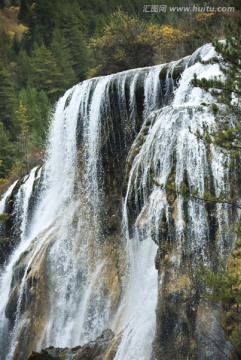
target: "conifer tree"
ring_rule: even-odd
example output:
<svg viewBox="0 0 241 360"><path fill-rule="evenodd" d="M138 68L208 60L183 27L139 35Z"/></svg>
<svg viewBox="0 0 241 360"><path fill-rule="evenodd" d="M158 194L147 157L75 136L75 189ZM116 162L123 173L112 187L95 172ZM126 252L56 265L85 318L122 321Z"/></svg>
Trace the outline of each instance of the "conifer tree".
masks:
<svg viewBox="0 0 241 360"><path fill-rule="evenodd" d="M33 11L32 7L33 1L29 0L21 0L20 4L20 8L18 18L20 22L28 26L32 24L33 18Z"/></svg>
<svg viewBox="0 0 241 360"><path fill-rule="evenodd" d="M233 157L239 158L241 153L241 81L241 65L240 61L241 57L241 16L236 22L228 23L226 26L225 32L226 38L222 41L213 38L213 45L218 55L207 61L210 62L219 64L224 77L223 79L215 77L209 80L205 79L199 79L195 76L193 80L193 85L200 87L205 90L210 92L216 100L216 103L213 108L217 112L220 105L226 105L226 115L233 118L233 125L231 126L223 125L220 130L212 134L212 137L207 137L206 141L213 142L230 152Z"/></svg>
<svg viewBox="0 0 241 360"><path fill-rule="evenodd" d="M9 173L12 167L13 163L13 147L10 141L9 134L1 121L0 123L0 178L5 178Z"/></svg>
<svg viewBox="0 0 241 360"><path fill-rule="evenodd" d="M40 112L39 125L39 131L38 133L40 137L42 146L46 144L45 143L46 137L48 133L49 125L51 114L51 105L46 93L42 90L36 95L37 99L38 108Z"/></svg>
<svg viewBox="0 0 241 360"><path fill-rule="evenodd" d="M29 131L35 146L39 147L43 146L48 128L48 123L50 112L50 104L46 94L42 89L39 93L34 87L29 86L25 89L21 90L19 97L23 104L25 104L29 127Z"/></svg>
<svg viewBox="0 0 241 360"><path fill-rule="evenodd" d="M15 94L14 83L12 79L11 74L7 68L1 60L0 63L0 114L1 120L4 125L6 129L8 129L13 137L14 137L15 121L14 111L15 111L16 98Z"/></svg>
<svg viewBox="0 0 241 360"><path fill-rule="evenodd" d="M210 92L215 96L220 103L227 105L232 108L233 112L237 108L241 107L240 103L241 95L241 66L240 62L241 54L241 19L235 24L226 24L226 36L225 40L221 41L217 39L213 39L213 44L217 54L217 56L212 58L209 62L214 62L219 64L223 73L225 76L224 80L216 78L210 80L204 79L199 80L195 79L194 84L201 87Z"/></svg>
<svg viewBox="0 0 241 360"><path fill-rule="evenodd" d="M23 148L24 156L24 160L26 167L27 172L29 172L30 168L29 163L29 138L30 134L29 123L29 119L27 113L27 108L26 103L25 105L21 99L20 99L18 108L16 112L18 123L19 121L21 132L20 136Z"/></svg>
<svg viewBox="0 0 241 360"><path fill-rule="evenodd" d="M83 32L81 24L78 17L72 14L65 17L63 23L62 27L64 36L67 42L72 64L73 69L78 80L79 81L83 81L86 77L86 73L89 67L90 63L90 58L89 58L87 45L85 40L85 36Z"/></svg>
<svg viewBox="0 0 241 360"><path fill-rule="evenodd" d="M34 86L38 91L42 90L46 93L49 98L51 102L56 101L58 98L65 90L64 81L62 74L51 51L43 44L40 46L35 46L34 50L31 57L32 73L32 82Z"/></svg>
<svg viewBox="0 0 241 360"><path fill-rule="evenodd" d="M18 55L16 61L16 77L17 83L19 88L23 88L28 86L32 81L32 74L33 70L31 66L31 58L30 58L25 50L21 50Z"/></svg>
<svg viewBox="0 0 241 360"><path fill-rule="evenodd" d="M51 46L51 50L54 56L59 69L61 71L63 79L65 89L67 89L77 83L77 78L73 69L72 65L73 65L70 53L67 42L63 36L61 34L59 30L55 30L52 41Z"/></svg>
<svg viewBox="0 0 241 360"><path fill-rule="evenodd" d="M49 46L51 42L54 29L58 22L58 13L57 9L58 1L56 0L40 0L35 2L34 7L34 21L32 25L33 29L31 29L34 35L34 40L39 43L42 39L46 46Z"/></svg>

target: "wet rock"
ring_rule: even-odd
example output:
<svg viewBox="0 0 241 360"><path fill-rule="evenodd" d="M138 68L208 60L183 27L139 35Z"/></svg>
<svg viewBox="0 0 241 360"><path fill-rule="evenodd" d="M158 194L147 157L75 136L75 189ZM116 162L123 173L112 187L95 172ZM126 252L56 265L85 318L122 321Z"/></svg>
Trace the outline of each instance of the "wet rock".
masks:
<svg viewBox="0 0 241 360"><path fill-rule="evenodd" d="M114 358L116 351L113 351L113 346L112 341L114 340L115 336L114 332L109 329L105 329L99 337L97 337L95 341L91 341L85 345L76 347L71 349L67 348L58 348L50 347L41 351L40 353L36 352L32 352L32 353L28 360L66 360L71 358L73 360L101 360L106 359L111 360Z"/></svg>
<svg viewBox="0 0 241 360"><path fill-rule="evenodd" d="M67 359L69 355L73 355L72 351L67 348L58 348L50 347L46 349L41 351L41 353L33 352L31 356L30 355L29 360L54 360Z"/></svg>
<svg viewBox="0 0 241 360"><path fill-rule="evenodd" d="M12 242L10 238L5 236L0 236L0 265L3 265L6 261L11 250L12 246Z"/></svg>
<svg viewBox="0 0 241 360"><path fill-rule="evenodd" d="M194 359L192 356L195 345L194 333L195 327L195 319L197 295L195 290L191 275L183 269L178 268L180 254L177 249L173 249L170 247L164 246L157 251L156 262L156 267L159 268L159 294L158 305L156 310L157 324L156 335L153 347L153 359L158 359L167 360L174 359L179 360Z"/></svg>
<svg viewBox="0 0 241 360"><path fill-rule="evenodd" d="M77 352L73 357L73 360L102 360L104 357L115 335L110 329L106 329L108 330L103 331L101 335L94 341L92 341L85 345L80 349Z"/></svg>

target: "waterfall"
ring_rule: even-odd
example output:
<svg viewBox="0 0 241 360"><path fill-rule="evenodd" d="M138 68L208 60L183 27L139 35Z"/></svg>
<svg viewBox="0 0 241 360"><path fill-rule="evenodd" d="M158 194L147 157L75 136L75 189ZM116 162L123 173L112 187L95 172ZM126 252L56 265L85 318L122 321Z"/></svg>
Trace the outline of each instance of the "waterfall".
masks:
<svg viewBox="0 0 241 360"><path fill-rule="evenodd" d="M196 136L213 130L216 126L215 116L209 108L213 100L210 95L190 84L195 73L199 78L222 74L218 66L212 64L204 65L197 62L199 56L205 61L214 55L214 49L207 44L190 57L171 63L148 68L132 70L118 74L87 80L67 91L56 105L50 130L45 163L42 168L35 168L20 182L13 183L0 202L0 212L4 212L9 196L13 193L15 231L20 237L1 274L0 293L0 354L3 359L26 359L32 351L50 346L71 348L95 340L106 328L111 328L118 338L115 360L150 360L156 327L155 311L158 298L158 274L154 264L159 243L165 239L165 230L162 226L163 220L170 229L168 239L177 244L179 251L171 261L181 267L182 253L195 260L202 259L208 263L207 249L211 234L208 215L204 202L199 199L190 198L185 211L185 200L181 194L183 183L200 198L204 197L206 187L212 183L216 197L227 189L229 157L212 145L208 147ZM225 221L229 216L229 208L223 204L216 204L217 224L221 234ZM166 185L173 185L178 194L171 209ZM225 235L220 235L218 245L219 251L224 251Z"/></svg>
<svg viewBox="0 0 241 360"><path fill-rule="evenodd" d="M20 244L16 248L9 260L5 268L2 273L1 278L0 289L1 295L0 312L1 316L0 321L0 330L3 335L5 330L7 328L9 322L5 315L5 311L8 301L13 273L14 266L19 259L22 253L28 249L29 243L26 239L26 235L28 224L28 212L29 202L32 194L33 188L33 181L37 178L38 168L31 169L30 175L25 176L19 189L15 197L16 201L15 202L14 211L17 215L16 221L20 226L20 231L21 235ZM14 189L17 184L17 180L9 189L5 194L1 202L2 207L2 211L4 211L6 206L7 201L9 196ZM2 354L2 350L5 350L5 337L2 337L1 341L2 341L0 354ZM16 311L16 320L18 320L19 312L19 307ZM11 333L10 338L15 335ZM19 292L21 298L21 288Z"/></svg>
<svg viewBox="0 0 241 360"><path fill-rule="evenodd" d="M203 130L211 132L216 126L215 117L210 111L208 104L213 102L211 95L198 88L189 87L195 73L198 78L208 78L213 75L220 76L220 70L217 64L207 66L197 63L184 71L182 78L174 96L172 106L167 106L152 113L146 122L150 121L151 125L140 150L133 160L130 175L126 201L134 195L136 204L140 203L140 197L144 205L142 212L147 212L145 227L149 237L153 231L153 224L156 228L155 235L157 244L160 234L158 229L163 216L169 218L169 208L165 186L170 184L170 176L174 176L175 189L181 192L181 188L186 175L190 190L195 188L198 197L204 198L205 186L205 181L212 176L215 183L215 195L219 196L220 192L224 190L227 185L228 167L228 157L223 154L212 145L210 149L211 155L211 166L214 171L210 173L207 149L204 141L199 140L196 133L203 134ZM189 202L189 225L192 236L188 236L191 240L186 249L193 254L202 252L205 247L205 241L208 237L209 226L204 202L195 200L195 196ZM176 229L179 234L185 221L183 211L179 209L175 223ZM204 54L210 58L213 54L213 48L206 47L198 54L205 59ZM223 215L222 211L223 207L218 204L218 220ZM151 177L157 185L150 184ZM182 195L178 200L182 202ZM200 105L205 102L205 107ZM135 142L132 149L136 148Z"/></svg>
<svg viewBox="0 0 241 360"><path fill-rule="evenodd" d="M8 189L2 197L0 201L0 213L4 213L5 207L6 207L6 203L8 198L11 194L17 182L16 180Z"/></svg>

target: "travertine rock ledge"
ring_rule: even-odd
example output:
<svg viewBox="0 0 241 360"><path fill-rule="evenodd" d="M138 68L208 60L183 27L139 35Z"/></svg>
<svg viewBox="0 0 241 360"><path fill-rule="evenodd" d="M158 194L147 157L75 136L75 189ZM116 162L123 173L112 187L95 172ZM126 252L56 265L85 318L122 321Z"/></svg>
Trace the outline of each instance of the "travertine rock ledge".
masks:
<svg viewBox="0 0 241 360"><path fill-rule="evenodd" d="M75 360L112 360L115 355L117 347L117 341L115 341L115 335L113 331L109 329L105 329L102 333L95 341L92 341L82 346L78 346L72 349L68 348L58 348L50 347L41 351L40 353L34 352L33 351L31 355L28 360L66 360L70 359Z"/></svg>

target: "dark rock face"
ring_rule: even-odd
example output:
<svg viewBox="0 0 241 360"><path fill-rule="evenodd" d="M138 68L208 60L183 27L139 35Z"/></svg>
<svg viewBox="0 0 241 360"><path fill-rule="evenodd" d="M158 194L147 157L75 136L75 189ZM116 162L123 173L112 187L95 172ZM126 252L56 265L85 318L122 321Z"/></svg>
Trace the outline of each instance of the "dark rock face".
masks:
<svg viewBox="0 0 241 360"><path fill-rule="evenodd" d="M5 207L4 212L6 215L6 220L1 222L0 225L0 266L4 264L7 260L9 256L9 255L16 245L18 241L18 235L14 236L14 229L16 226L15 222L14 209L14 198L21 185L21 181L22 180L18 181L9 197L6 202L6 206Z"/></svg>
<svg viewBox="0 0 241 360"><path fill-rule="evenodd" d="M58 348L50 347L41 351L41 353L33 352L28 360L65 360L69 359L78 360L98 360L107 359L111 360L114 356L116 351L111 349L112 342L115 336L115 334L110 329L106 329L108 330L103 331L101 335L94 341L88 343L83 346L79 346L71 349L65 348Z"/></svg>

